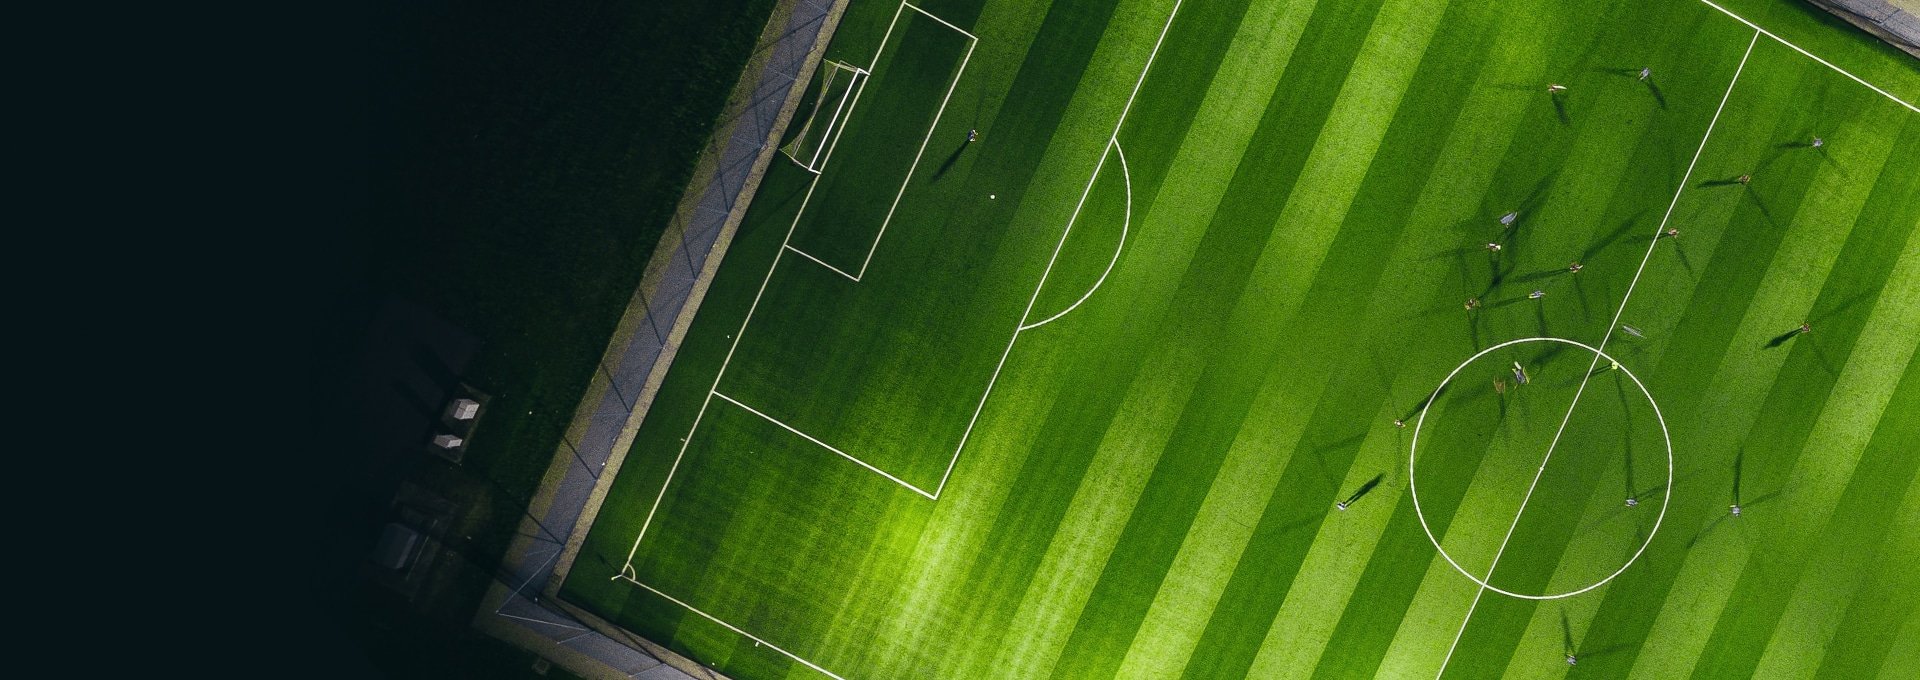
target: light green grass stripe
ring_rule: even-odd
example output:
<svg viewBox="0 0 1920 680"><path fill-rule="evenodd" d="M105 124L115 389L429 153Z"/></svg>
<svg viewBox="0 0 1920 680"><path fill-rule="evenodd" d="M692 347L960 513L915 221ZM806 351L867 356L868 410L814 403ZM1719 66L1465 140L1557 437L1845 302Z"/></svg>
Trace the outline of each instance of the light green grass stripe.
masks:
<svg viewBox="0 0 1920 680"><path fill-rule="evenodd" d="M1054 665L1169 436L1204 366L1197 345L1175 341L1158 346L1139 371L1054 536L1007 632L996 670L1013 677L1043 677ZM1209 223L1260 120L1258 113L1272 94L1292 44L1265 31L1243 30L1236 34L1153 203L1129 249L1156 254L1152 257L1125 258L1108 285L1134 299L1163 300L1169 291L1156 290L1176 285L1205 232L1193 226Z"/></svg>
<svg viewBox="0 0 1920 680"><path fill-rule="evenodd" d="M1841 579L1815 575L1803 579L1755 673L1756 678L1814 678L1827 650L1825 642L1832 639L1848 608L1859 593L1857 589L1873 569L1913 572L1915 564L1920 564L1920 478L1916 478L1905 495L1880 549L1875 554L1878 562L1852 578Z"/></svg>
<svg viewBox="0 0 1920 680"><path fill-rule="evenodd" d="M1430 255L1453 244L1451 225L1477 217L1479 198L1486 193L1524 116L1526 94L1503 86L1538 79L1543 34L1526 21L1505 25L1488 56L1494 62L1482 71L1458 116L1426 185L1408 219L1407 238L1389 266L1374 303L1375 315L1404 313L1408 300L1424 301L1434 285L1452 271L1451 265ZM1388 523L1406 480L1396 473L1372 494L1378 502L1353 507L1336 522L1324 522L1250 669L1251 677L1309 678ZM1405 431L1390 427L1370 433L1341 487L1354 488L1378 469L1404 469ZM1387 402L1375 421L1384 422L1433 388L1431 375L1411 371L1397 379L1392 393L1400 396Z"/></svg>
<svg viewBox="0 0 1920 680"><path fill-rule="evenodd" d="M1892 647L1878 676L1878 680L1909 680L1920 675L1920 611L1916 611L1906 622Z"/></svg>
<svg viewBox="0 0 1920 680"><path fill-rule="evenodd" d="M1909 491L1887 539L1889 548L1880 554L1887 558L1880 568L1900 570L1909 576L1905 580L1910 583L1920 580L1913 577L1915 563L1920 565L1920 479L1916 479ZM1920 609L1916 609L1908 618L1901 635L1892 644L1879 676L1883 679L1920 677Z"/></svg>
<svg viewBox="0 0 1920 680"><path fill-rule="evenodd" d="M1793 491L1783 497L1775 546L1806 545L1812 534L1827 523L1902 373L1889 367L1907 365L1920 338L1920 230L1911 236L1844 370L1786 486ZM1775 631L1757 669L1758 678L1812 677L1817 670L1822 650L1843 617L1854 580L1839 578L1818 567L1807 570Z"/></svg>
<svg viewBox="0 0 1920 680"><path fill-rule="evenodd" d="M1447 0L1389 0L1382 5L1278 219L1272 236L1244 295L1254 299L1290 299L1276 318L1289 318L1295 313L1348 212L1391 121L1446 10Z"/></svg>
<svg viewBox="0 0 1920 680"><path fill-rule="evenodd" d="M1200 530L1189 533L1115 677L1124 678L1160 678L1177 676L1205 627L1206 620L1232 572L1232 561L1222 558L1239 553L1259 516L1257 503L1241 496L1229 500L1211 492L1195 519L1195 527L1231 526L1234 536ZM1276 88L1316 4L1314 0L1255 2L1245 15L1220 70L1267 77L1249 78L1237 104L1247 111L1261 110ZM1222 477L1251 468L1267 474L1254 476L1276 478L1286 463L1271 459L1271 448L1234 447L1222 469ZM1246 128L1233 130L1243 149L1258 125L1259 116L1242 116L1235 120ZM1273 478L1255 486L1271 489ZM1297 409L1302 421L1309 409ZM1264 459L1260 465L1251 464L1252 458Z"/></svg>
<svg viewBox="0 0 1920 680"><path fill-rule="evenodd" d="M1806 194L1740 325L1704 402L1703 436L1691 439L1729 447L1741 440L1750 428L1789 353L1765 349L1768 338L1805 320L1874 184L1857 177L1877 175L1891 149L1891 144L1858 144L1836 155L1836 164L1823 165ZM1648 637L1660 643L1648 646L1637 659L1631 678L1684 677L1692 672L1751 553L1750 545L1730 528L1703 537L1686 559L1679 576ZM1887 123L1883 115L1853 117L1840 133L1859 140L1886 137ZM1740 526L1766 526L1756 520ZM1883 405L1890 389L1878 399Z"/></svg>
<svg viewBox="0 0 1920 680"><path fill-rule="evenodd" d="M1244 299L1282 301L1270 318L1291 317L1330 246L1441 15L1445 3L1432 0L1406 0L1386 5L1371 30L1355 65L1338 97L1249 283ZM1080 491L1054 547L1066 538L1084 567L1067 567L1067 578L1037 579L1035 584L1058 609L1053 636L1064 640L1128 515L1144 481L1202 367L1192 349L1174 348L1166 360L1153 361L1133 387L1117 421L1128 425L1125 430L1111 430L1092 468L1122 471L1112 480L1093 480ZM1227 162L1194 167L1197 172L1219 174L1218 188L1205 194L1201 205L1169 200L1168 192L1187 176L1177 161L1154 212L1163 207L1189 224L1206 224L1231 173L1222 169L1235 165L1259 116L1247 116L1264 98L1243 97L1240 102L1215 115L1224 122L1246 127L1229 133L1210 123L1206 104L1193 129L1239 142ZM1204 625L1165 648L1184 662ZM1215 602L1233 571L1227 563L1205 587ZM1059 573L1052 546L1042 572ZM1227 550L1236 555L1246 542L1243 538ZM1202 612L1190 611L1185 618L1203 622ZM1061 643L1028 636L1056 647ZM1047 668L1058 651L1046 655ZM1095 494L1083 505L1089 487ZM1027 667L1013 666L1016 676ZM1154 247L1144 238L1139 247ZM1141 433L1143 424L1156 429ZM1130 672L1149 670L1137 665Z"/></svg>
<svg viewBox="0 0 1920 680"><path fill-rule="evenodd" d="M981 640L969 622L938 619L969 594L958 591L980 553L1029 453L1033 451L1050 402L1063 381L1048 373L1020 372L1010 365L1005 371L925 529L893 597L886 604L874 638L865 642L879 648L872 655L869 677L912 677L932 674L934 662L965 668L970 651L951 645L957 641L971 641L991 655L991 640ZM1087 67L1066 108L1008 232L1026 230L1057 235L1064 227L1118 117L1173 4L1172 0L1127 0L1122 2ZM1004 36L1013 31L1036 34L1047 13L1025 4L994 2L985 6L977 35ZM1004 57L1017 69L1025 54ZM942 655L927 654L932 647L948 647ZM977 635L957 634L949 625ZM1018 73L1007 74L1009 87Z"/></svg>

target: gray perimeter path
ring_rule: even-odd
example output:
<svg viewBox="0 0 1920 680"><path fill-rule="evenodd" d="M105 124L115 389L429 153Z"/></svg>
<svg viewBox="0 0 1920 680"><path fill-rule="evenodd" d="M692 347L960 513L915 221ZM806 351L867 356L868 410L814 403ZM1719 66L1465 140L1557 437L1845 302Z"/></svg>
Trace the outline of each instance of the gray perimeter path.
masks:
<svg viewBox="0 0 1920 680"><path fill-rule="evenodd" d="M473 622L478 629L533 651L583 677L656 680L723 677L715 672L559 600L556 594L647 409L734 234L804 88L838 22L847 0L781 0L776 6L681 203L642 279L562 442Z"/></svg>

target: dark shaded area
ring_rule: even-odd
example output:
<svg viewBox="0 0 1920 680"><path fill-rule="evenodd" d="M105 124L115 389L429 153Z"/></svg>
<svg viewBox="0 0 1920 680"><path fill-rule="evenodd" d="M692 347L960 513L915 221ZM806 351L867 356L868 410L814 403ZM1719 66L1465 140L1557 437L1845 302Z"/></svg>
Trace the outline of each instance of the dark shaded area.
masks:
<svg viewBox="0 0 1920 680"><path fill-rule="evenodd" d="M933 175L930 181L937 181L955 165L972 142L970 141L962 141L960 145L945 159Z"/></svg>
<svg viewBox="0 0 1920 680"><path fill-rule="evenodd" d="M322 332L317 338L314 454L290 465L316 489L318 530L300 534L300 563L314 571L306 583L320 607L292 607L307 624L321 627L358 675L416 678L568 678L558 667L536 675L533 654L484 636L469 623L506 549L658 241L772 10L773 0L720 0L544 5L485 0L453 4L406 1L371 4L350 20L368 34L349 46L368 62L354 72L365 129L365 182L349 188L366 213L341 229L341 278L321 308L302 310ZM386 523L404 518L395 493L404 484L445 500L451 511L429 572L405 592L373 582L368 556ZM427 441L452 392L463 383L491 397L460 465L427 455Z"/></svg>
<svg viewBox="0 0 1920 680"><path fill-rule="evenodd" d="M1800 335L1800 330L1796 328L1774 337L1764 346L1769 349L1775 348Z"/></svg>
<svg viewBox="0 0 1920 680"><path fill-rule="evenodd" d="M1350 506L1356 502L1381 483L1384 478L1384 473L1380 473L1371 478L1350 495L1343 501L1343 505Z"/></svg>

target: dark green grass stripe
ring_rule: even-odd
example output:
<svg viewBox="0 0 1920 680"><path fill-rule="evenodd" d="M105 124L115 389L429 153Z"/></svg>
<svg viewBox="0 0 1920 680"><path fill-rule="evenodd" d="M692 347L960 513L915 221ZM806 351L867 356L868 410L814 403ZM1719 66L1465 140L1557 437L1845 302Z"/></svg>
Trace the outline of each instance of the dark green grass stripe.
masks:
<svg viewBox="0 0 1920 680"><path fill-rule="evenodd" d="M1346 614L1336 629L1315 676L1324 677L1358 677L1372 674L1398 629L1400 619L1417 591L1420 580L1406 578L1407 573L1422 573L1432 556L1431 548L1407 506L1394 519L1362 577ZM1503 164L1500 183L1508 188L1490 190L1489 196L1505 192L1524 205L1530 195L1542 194L1553 179L1554 168L1564 162L1565 152L1531 139L1509 150L1509 161ZM1544 109L1529 118L1531 134L1559 140L1567 135L1552 109ZM1461 274L1462 298L1485 290L1477 287L1492 273L1463 270ZM1704 130L1706 113L1701 113L1698 120L1689 122L1684 115L1668 118L1667 125ZM1584 50L1577 36L1558 49L1563 53L1579 54ZM1449 509L1458 499L1446 503L1422 493L1423 509L1430 503ZM1489 203L1490 215L1513 206L1515 202ZM1495 337L1481 336L1474 339L1471 346L1481 346ZM1471 477L1475 467L1470 465L1453 471ZM1631 268L1623 268L1625 273L1614 272L1623 282L1631 276ZM1511 336L1525 329L1503 330ZM1532 186L1525 194L1514 189ZM1444 446L1436 443L1432 450L1439 451ZM1660 197L1643 197L1647 203ZM1569 115L1580 122L1585 116Z"/></svg>
<svg viewBox="0 0 1920 680"><path fill-rule="evenodd" d="M1703 271L1691 302L1649 381L1673 425L1676 449L1694 453L1677 461L1674 501L1666 526L1639 562L1611 586L1582 647L1615 651L1595 658L1574 671L1578 677L1615 677L1631 669L1694 541L1712 518L1725 516L1732 480L1731 462L1741 446L1746 447L1743 489L1751 499L1777 488L1789 469L1819 410L1802 403L1812 394L1825 395L1834 380L1813 348L1795 348L1773 383L1785 388L1768 398L1751 432L1734 441L1700 440L1700 430L1729 414L1699 412L1699 406L1738 330L1743 315L1727 313L1748 308L1785 233L1786 224L1810 182L1810 167L1787 168L1779 189L1765 197L1772 215L1739 194L1732 199L1742 201ZM1715 135L1718 142L1701 161L1701 177L1723 176L1754 164L1791 132L1778 131L1777 111L1797 111L1786 127L1799 128L1812 123L1794 101L1818 99L1807 96L1802 81L1809 67L1784 47L1758 46L1734 98L1744 100L1738 110L1732 102ZM1850 348L1861 320L1855 318L1852 329L1837 323L1830 341ZM1706 529L1732 530L1715 523Z"/></svg>
<svg viewBox="0 0 1920 680"><path fill-rule="evenodd" d="M1285 365L1306 373L1293 383L1306 387L1337 371L1340 375L1320 401L1280 482L1188 663L1187 677L1238 677L1248 670L1282 601L1344 472L1359 449L1352 416L1377 412L1385 395L1372 357L1384 349L1389 356L1399 352L1382 328L1362 329L1356 321L1366 317L1371 292L1440 149L1439 140L1430 139L1431 130L1450 121L1476 75L1487 38L1474 8L1454 5L1415 77L1348 216L1305 300L1298 329L1281 323L1283 339L1266 341L1270 348L1252 348L1236 353L1267 357L1251 371L1264 377L1271 365ZM1275 116L1251 146L1272 165L1278 153L1269 150L1291 135L1293 120ZM1293 94L1282 87L1271 110L1286 111L1278 103ZM1352 337L1379 338L1362 346L1349 342ZM1249 191L1268 182L1256 174Z"/></svg>
<svg viewBox="0 0 1920 680"><path fill-rule="evenodd" d="M844 115L845 124L791 243L800 249L848 273L858 274L871 244L878 235L917 155L924 166L923 140L937 156L940 148L927 138L929 127L948 103L946 96L974 42L968 37L924 15L911 11L903 13L880 60L860 91L851 113Z"/></svg>
<svg viewBox="0 0 1920 680"><path fill-rule="evenodd" d="M1817 677L1821 680L1834 680L1873 677L1883 662L1902 624L1920 607L1920 569L1913 568L1920 555L1920 542L1913 542L1913 536L1889 535L1884 543L1871 553L1871 574L1855 593L1823 656ZM1911 453L1912 442L1920 441L1920 353L1915 353L1877 428L1836 516L1850 517L1865 509L1891 511L1903 493L1912 493L1911 486L1920 458ZM1877 532L1854 530L1829 538L1828 543L1847 543L1850 550L1859 550L1864 537ZM1890 485L1896 479L1902 480L1899 487ZM1802 578L1818 577L1811 572Z"/></svg>
<svg viewBox="0 0 1920 680"><path fill-rule="evenodd" d="M1786 444L1773 453L1785 461L1824 452L1802 452L1802 445L1824 408L1820 407L1851 352L1919 215L1914 187L1920 160L1910 157L1882 170L1875 187L1812 311L1822 335L1800 337L1775 389L1781 405L1755 429L1760 440ZM1809 552L1809 543L1790 539L1755 554L1746 567L1695 670L1695 678L1729 677L1752 674L1798 581L1795 576L1825 553ZM1895 504L1882 502L1836 518L1883 527ZM1848 88L1854 96L1833 93L1817 98L1839 111L1862 110L1858 88ZM1787 482L1788 463L1776 475L1754 476L1755 490L1765 494ZM1861 480L1855 480L1895 497L1906 485L1876 486L1888 480ZM1766 444L1749 441L1748 461L1769 454ZM1856 540L1871 540L1877 532L1856 536ZM1909 146L1920 135L1906 135ZM1858 525L1843 528L1866 530Z"/></svg>
<svg viewBox="0 0 1920 680"><path fill-rule="evenodd" d="M1015 485L1023 491L1009 499L987 540L982 561L971 570L967 591L993 595L974 599L965 617L988 643L998 640L997 631L1018 606L1119 406L1125 392L1112 386L1128 384L1158 336L1142 330L1158 327L1159 314L1136 312L1129 320L1101 314L1097 305L1077 311L1079 324L1121 320L1133 330L1123 333L1101 333L1075 352L1074 385L1063 391L1051 406L1043 430L1048 433L1045 454L1028 456ZM1136 137L1125 146L1132 173L1135 220L1151 212L1161 179L1210 83L1210 78L1168 78L1165 73L1189 72L1210 75L1216 71L1238 25L1244 4L1196 3L1185 5L1171 28L1128 120L1150 120L1154 134ZM994 651L988 647L974 655L980 663L991 659ZM1106 166L1118 173L1114 158Z"/></svg>
<svg viewBox="0 0 1920 680"><path fill-rule="evenodd" d="M1482 207L1483 222L1461 226L1462 298L1474 296L1486 303L1476 347L1510 338L1542 335L1573 338L1597 345L1637 273L1650 236L1684 175L1744 47L1751 33L1720 24L1703 5L1661 2L1590 7L1572 14L1604 16L1597 30L1583 24L1554 32L1574 32L1543 76L1572 86L1577 94L1563 95L1564 112L1548 97L1533 98L1526 125L1510 147ZM1610 163L1574 154L1626 160L1604 196L1589 186L1603 179L1569 172L1568 168L1608 167ZM1601 201L1599 215L1568 205L1568 196L1591 192ZM1513 209L1521 214L1513 229L1502 231L1492 217ZM1634 80L1639 65L1655 69L1654 87ZM1492 257L1480 247L1489 240L1501 241L1506 249ZM1574 276L1565 269L1569 261L1583 262L1586 270ZM1527 298L1536 289L1548 295L1537 303Z"/></svg>
<svg viewBox="0 0 1920 680"><path fill-rule="evenodd" d="M1616 433L1626 424L1588 412L1596 404L1583 399L1582 411L1575 416L1551 467L1545 475L1509 545L1494 583L1515 592L1542 592L1561 566L1560 556L1569 548L1590 493L1581 480L1598 477L1607 458L1581 455L1582 443ZM1498 597L1483 600L1462 636L1455 654L1476 663L1449 667L1449 676L1478 677L1500 674L1533 619L1537 603ZM1758 170L1772 179L1765 201L1787 204L1799 199L1816 163L1799 162L1791 173L1784 166ZM1606 271L1633 272L1640 254L1646 245L1643 237L1631 248L1621 248L1617 258L1595 257L1589 266ZM1616 203L1638 204L1642 211L1664 209L1664 191L1647 193L1642 185L1621 193L1627 199ZM1673 92L1715 87L1698 82L1676 82L1666 70L1665 85ZM1624 293L1629 276L1614 276L1598 288L1613 288L1613 293L1599 296L1604 300ZM1604 325L1612 316L1604 311L1598 316L1594 335L1604 334ZM1658 503L1642 504L1645 513L1658 512ZM1764 204L1757 199L1751 205L1765 218ZM1636 292L1657 296L1658 289L1648 286ZM1630 352L1643 348L1625 344L1613 348ZM1775 215L1792 215L1792 208L1775 208ZM1649 412L1644 424L1650 429L1653 423ZM1630 176L1624 180L1628 185L1640 184ZM1593 574L1596 579L1611 568ZM1798 158L1803 161L1816 157L1805 155ZM1629 336L1616 335L1624 342Z"/></svg>
<svg viewBox="0 0 1920 680"><path fill-rule="evenodd" d="M1315 139L1299 132L1320 129L1373 17L1362 8L1348 6L1337 12L1320 12L1320 5L1309 22L1294 53L1313 58L1293 61L1280 83L1208 228L1172 306L1182 312L1175 325L1195 329L1172 334L1235 339L1212 346L1210 365L1202 375L1135 507L1151 510L1132 514L1055 669L1055 677L1105 677L1116 672L1210 486L1191 480L1212 480L1274 355L1266 348L1278 329L1277 320L1264 320L1265 327L1220 333L1235 309L1287 197L1286 188L1297 178ZM1234 26L1226 26L1219 43L1229 43ZM1330 81L1310 87L1303 84L1315 79Z"/></svg>

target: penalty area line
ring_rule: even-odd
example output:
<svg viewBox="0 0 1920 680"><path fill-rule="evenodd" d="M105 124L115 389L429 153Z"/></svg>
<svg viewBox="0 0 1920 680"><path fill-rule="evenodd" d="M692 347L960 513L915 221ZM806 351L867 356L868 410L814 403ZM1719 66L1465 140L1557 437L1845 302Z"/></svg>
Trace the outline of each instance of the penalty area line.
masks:
<svg viewBox="0 0 1920 680"><path fill-rule="evenodd" d="M1609 326L1559 426L1520 506L1479 587L1436 675L1436 679L1442 676L1480 600L1484 596L1499 561L1521 519L1533 493L1587 386L1607 345L1654 250L1660 243L1660 236L1688 182L1734 89L1759 37L1764 32L1756 27L1756 32L1748 46L1698 147L1662 220L1656 228L1653 239L1623 297L1615 316Z"/></svg>
<svg viewBox="0 0 1920 680"><path fill-rule="evenodd" d="M833 452L918 494L931 500L938 500L935 496L890 474L883 470L820 440L806 433L722 393L714 391L713 395L725 400L821 447Z"/></svg>

